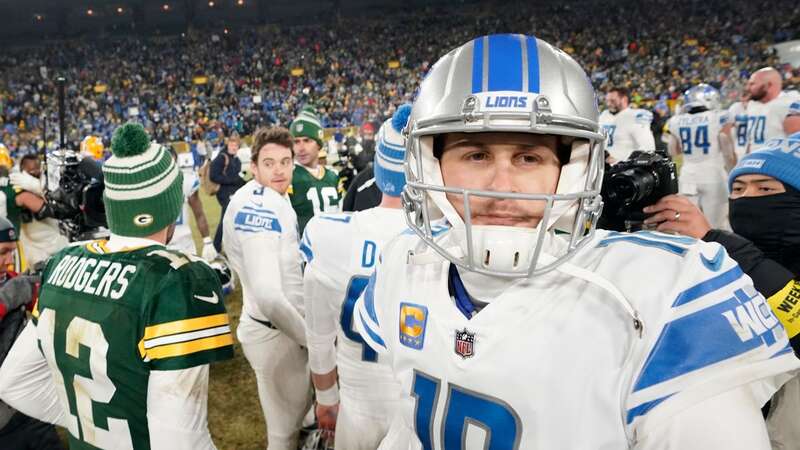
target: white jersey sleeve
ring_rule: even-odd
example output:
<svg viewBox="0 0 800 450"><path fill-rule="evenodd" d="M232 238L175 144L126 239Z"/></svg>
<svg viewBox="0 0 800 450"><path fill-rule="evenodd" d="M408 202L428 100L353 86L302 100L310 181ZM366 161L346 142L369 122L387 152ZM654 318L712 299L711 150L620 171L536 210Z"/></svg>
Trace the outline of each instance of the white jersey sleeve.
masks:
<svg viewBox="0 0 800 450"><path fill-rule="evenodd" d="M626 404L625 421L632 435L645 436L670 422L675 415L714 396L745 386L751 391L757 404L763 404L788 377L785 373L800 367L800 361L795 358L785 332L762 295L753 288L752 281L718 244L695 241L689 238L645 232L632 235L610 233L604 244L622 246L621 258L643 246L655 247L674 254L674 265L664 265L665 277L674 279L669 297L671 302L648 302L647 292L662 286L653 285L646 287L634 280L618 279L619 285L642 315L645 331L641 342L636 347L631 361L632 377Z"/></svg>
<svg viewBox="0 0 800 450"><path fill-rule="evenodd" d="M634 146L634 150L638 150L655 151L655 141L652 131L650 127L653 119L652 113L646 110L638 109L635 113L633 122L630 126L630 134Z"/></svg>
<svg viewBox="0 0 800 450"><path fill-rule="evenodd" d="M66 416L59 398L57 389L46 360L38 347L35 325L31 321L23 330L13 345L0 369L0 400L26 415L42 421L66 427L67 425Z"/></svg>
<svg viewBox="0 0 800 450"><path fill-rule="evenodd" d="M345 293L335 280L342 265L342 261L336 261L335 256L345 253L337 250L348 247L349 233L337 233L346 223L328 219L329 215L324 214L312 218L306 226L300 246L306 265L304 275L305 318L309 355L309 364L312 372L319 374L327 374L336 367L336 342L339 320L338 315Z"/></svg>
<svg viewBox="0 0 800 450"><path fill-rule="evenodd" d="M382 324L386 324L389 320L388 317L384 317L383 304L375 301L375 292L381 280L380 275L380 269L383 262L379 262L369 280L367 287L357 301L353 311L353 321L358 332L369 346L378 353L382 355L387 355L390 351L391 340L386 339L386 333L391 331L383 331ZM384 254L388 253L392 244L391 241L384 249Z"/></svg>
<svg viewBox="0 0 800 450"><path fill-rule="evenodd" d="M151 371L148 382L147 415L151 448L169 448L177 450L216 450L207 425L207 409L209 364L186 369L163 371Z"/></svg>
<svg viewBox="0 0 800 450"><path fill-rule="evenodd" d="M713 397L676 414L667 426L662 427L647 435L638 437L634 450L702 450L716 448L731 450L770 450L770 445L759 404L756 404L752 394L748 389L741 387Z"/></svg>

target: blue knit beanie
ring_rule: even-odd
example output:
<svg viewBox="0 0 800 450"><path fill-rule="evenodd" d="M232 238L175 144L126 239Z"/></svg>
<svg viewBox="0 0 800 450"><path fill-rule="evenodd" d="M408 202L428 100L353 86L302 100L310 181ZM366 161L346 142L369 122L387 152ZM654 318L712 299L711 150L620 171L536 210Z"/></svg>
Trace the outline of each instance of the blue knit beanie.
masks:
<svg viewBox="0 0 800 450"><path fill-rule="evenodd" d="M772 177L800 191L800 133L795 133L788 138L782 139L773 139L769 141L762 147L742 158L731 172L729 176L729 189L732 189L733 182L738 176L749 174L759 174Z"/></svg>
<svg viewBox="0 0 800 450"><path fill-rule="evenodd" d="M383 194L395 197L400 197L406 182L404 169L405 147L406 141L402 134L402 130L406 126L411 110L411 105L405 104L399 107L392 118L385 121L379 130L377 140L373 166L376 184Z"/></svg>

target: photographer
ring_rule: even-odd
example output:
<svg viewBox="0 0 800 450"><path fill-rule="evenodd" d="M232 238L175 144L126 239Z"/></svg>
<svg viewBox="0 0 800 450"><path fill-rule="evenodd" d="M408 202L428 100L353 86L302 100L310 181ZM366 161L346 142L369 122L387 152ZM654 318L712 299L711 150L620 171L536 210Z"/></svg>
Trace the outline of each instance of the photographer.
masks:
<svg viewBox="0 0 800 450"><path fill-rule="evenodd" d="M220 151L216 157L212 161L210 169L210 180L220 185L219 189L216 193L216 198L221 206L219 223L213 241L214 247L218 253L221 249L222 241L222 219L224 215L231 197L246 182L240 177L241 167L241 162L236 156L241 144L239 134L234 131L227 140L226 147Z"/></svg>
<svg viewBox="0 0 800 450"><path fill-rule="evenodd" d="M800 355L800 226L800 134L795 138L771 140L761 149L744 157L729 175L730 201L730 223L734 233L713 229L701 211L685 197L674 195L667 196L643 210L651 215L644 223L657 225L658 231L678 233L723 245L729 254L752 279L756 289L766 297L774 313L784 326L796 354ZM773 399L768 421L768 427L774 448L800 448L800 434L796 422L800 408L800 380L795 378L784 386Z"/></svg>
<svg viewBox="0 0 800 450"><path fill-rule="evenodd" d="M37 278L29 276L17 276L6 269L11 262L16 248L17 234L11 222L0 217L0 286L0 347L0 366L3 364L12 345L24 327L27 321L25 309L30 309L35 301ZM62 449L61 444L53 426L34 419L13 409L0 400L0 441L4 450Z"/></svg>
<svg viewBox="0 0 800 450"><path fill-rule="evenodd" d="M43 261L67 245L68 241L59 231L58 221L53 217L53 212L45 201L40 181L41 175L41 166L38 156L34 154L25 154L19 162L19 172L12 173L9 177L11 182L19 192L17 195L18 203L31 212L22 216L22 225L20 231L20 241L27 267L31 267Z"/></svg>

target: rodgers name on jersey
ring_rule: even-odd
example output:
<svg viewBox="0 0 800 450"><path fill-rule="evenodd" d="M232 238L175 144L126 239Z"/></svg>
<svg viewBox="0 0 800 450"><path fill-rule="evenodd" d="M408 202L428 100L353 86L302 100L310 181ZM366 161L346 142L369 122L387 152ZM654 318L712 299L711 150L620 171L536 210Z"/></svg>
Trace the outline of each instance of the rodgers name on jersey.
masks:
<svg viewBox="0 0 800 450"><path fill-rule="evenodd" d="M554 271L513 283L470 319L450 296L459 297L459 287L453 280L449 261L433 258L414 260L426 247L414 236L402 236L384 247L383 260L355 309L354 320L365 340L388 361L412 401L401 417L415 431L424 450L460 450L478 448L529 449L630 448L642 437L666 425L674 415L717 394L752 382L757 403L772 394L758 380L799 367L781 326L749 280L719 245L655 233L622 234L598 230L595 239ZM454 245L448 232L440 238L440 245ZM565 246L553 237L548 245Z"/></svg>
<svg viewBox="0 0 800 450"><path fill-rule="evenodd" d="M155 245L109 253L103 240L69 247L54 255L45 268L40 296L33 314L40 346L56 381L57 394L65 412L71 450L104 448L146 450L151 448L148 427L148 386L150 371L185 369L232 357L232 338L218 278L210 267L198 259Z"/></svg>

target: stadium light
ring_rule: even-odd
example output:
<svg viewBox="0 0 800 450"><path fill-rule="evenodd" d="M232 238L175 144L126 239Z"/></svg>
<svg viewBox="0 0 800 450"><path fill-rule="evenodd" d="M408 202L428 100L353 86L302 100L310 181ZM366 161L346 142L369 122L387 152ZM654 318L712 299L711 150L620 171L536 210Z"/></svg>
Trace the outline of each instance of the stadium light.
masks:
<svg viewBox="0 0 800 450"><path fill-rule="evenodd" d="M91 9L87 9L87 15L92 16L94 13L95 12Z"/></svg>
<svg viewBox="0 0 800 450"><path fill-rule="evenodd" d="M170 5L168 4L164 4L162 7L163 10L165 11L169 11L170 7Z"/></svg>
<svg viewBox="0 0 800 450"><path fill-rule="evenodd" d="M215 2L213 1L209 1L208 4L209 7L213 7L215 6Z"/></svg>
<svg viewBox="0 0 800 450"><path fill-rule="evenodd" d="M239 6L243 6L244 4L244 0L237 0L237 5Z"/></svg>
<svg viewBox="0 0 800 450"><path fill-rule="evenodd" d="M226 36L229 32L228 28L225 28L224 30L224 34L226 34Z"/></svg>
<svg viewBox="0 0 800 450"><path fill-rule="evenodd" d="M36 14L35 16L35 20L40 22L43 21L43 16L39 14Z"/></svg>
<svg viewBox="0 0 800 450"><path fill-rule="evenodd" d="M117 13L122 14L124 11L122 7L118 7L117 9Z"/></svg>

